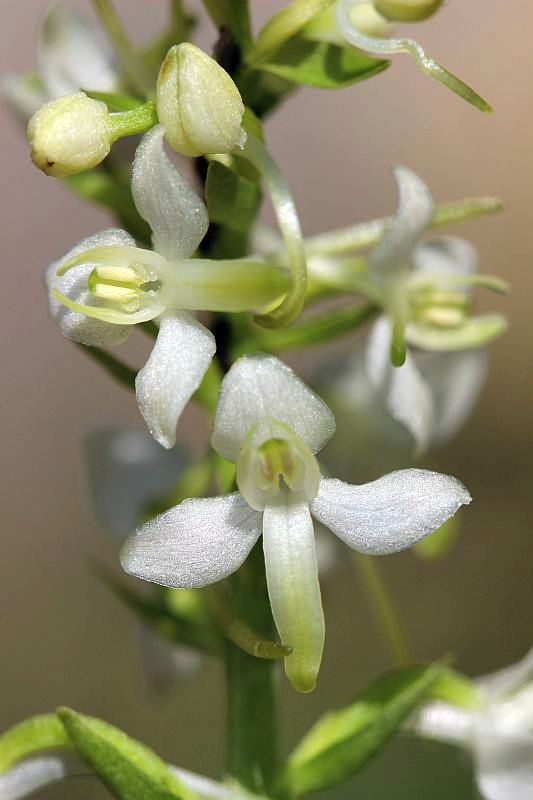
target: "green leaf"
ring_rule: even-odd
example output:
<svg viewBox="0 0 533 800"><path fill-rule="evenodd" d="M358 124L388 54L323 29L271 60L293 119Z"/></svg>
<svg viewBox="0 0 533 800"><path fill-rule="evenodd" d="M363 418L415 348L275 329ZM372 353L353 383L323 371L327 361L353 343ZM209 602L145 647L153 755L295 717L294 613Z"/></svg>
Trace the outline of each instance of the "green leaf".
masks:
<svg viewBox="0 0 533 800"><path fill-rule="evenodd" d="M15 763L36 753L44 750L70 747L69 739L61 723L54 714L47 714L33 717L13 727L0 737L0 774L6 771Z"/></svg>
<svg viewBox="0 0 533 800"><path fill-rule="evenodd" d="M295 83L317 88L332 89L343 87L376 75L383 71L389 66L390 62L371 58L359 51L325 42L311 41L297 35L288 41L284 46L271 56L268 62L262 62L258 68Z"/></svg>
<svg viewBox="0 0 533 800"><path fill-rule="evenodd" d="M270 19L261 30L250 58L249 63L255 66L269 58L275 52L290 38L300 31L311 19L327 10L336 0L293 0Z"/></svg>
<svg viewBox="0 0 533 800"><path fill-rule="evenodd" d="M294 795L305 794L333 786L345 780L360 769L386 742L421 701L427 697L445 669L441 664L426 666L408 667L386 673L377 679L350 705L340 710L328 713L316 723L289 758L282 780L282 786Z"/></svg>
<svg viewBox="0 0 533 800"><path fill-rule="evenodd" d="M120 730L109 724L93 717L85 716L67 708L60 708L57 713L72 743L80 756L96 773L114 796L123 800L198 800L198 795L185 787L156 754L145 746L132 739Z"/></svg>
<svg viewBox="0 0 533 800"><path fill-rule="evenodd" d="M216 161L212 161L209 165L205 190L205 197L209 215L211 221L228 227L234 231L241 232L248 231L255 218L261 202L261 192L257 183L243 177L233 170Z"/></svg>

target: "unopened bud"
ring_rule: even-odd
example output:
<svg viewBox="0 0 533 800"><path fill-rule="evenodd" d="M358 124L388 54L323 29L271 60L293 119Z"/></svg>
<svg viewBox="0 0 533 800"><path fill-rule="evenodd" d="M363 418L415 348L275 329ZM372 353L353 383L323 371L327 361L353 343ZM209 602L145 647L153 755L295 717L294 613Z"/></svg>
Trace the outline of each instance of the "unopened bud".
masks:
<svg viewBox="0 0 533 800"><path fill-rule="evenodd" d="M391 21L398 22L415 22L425 20L434 14L443 4L445 0L374 0L374 5L378 12Z"/></svg>
<svg viewBox="0 0 533 800"><path fill-rule="evenodd" d="M172 148L183 155L190 156L229 152L237 146L242 147L247 137L241 125L244 107L239 91L229 74L204 52L190 43L183 43L170 49L161 67L157 83L157 97L156 101L158 117L165 130L165 137Z"/></svg>
<svg viewBox="0 0 533 800"><path fill-rule="evenodd" d="M49 176L63 177L79 173L98 165L109 153L111 144L111 137L109 113L105 104L90 98L83 91L51 101L42 106L32 117L28 125L27 136L31 149L31 157L34 164Z"/></svg>

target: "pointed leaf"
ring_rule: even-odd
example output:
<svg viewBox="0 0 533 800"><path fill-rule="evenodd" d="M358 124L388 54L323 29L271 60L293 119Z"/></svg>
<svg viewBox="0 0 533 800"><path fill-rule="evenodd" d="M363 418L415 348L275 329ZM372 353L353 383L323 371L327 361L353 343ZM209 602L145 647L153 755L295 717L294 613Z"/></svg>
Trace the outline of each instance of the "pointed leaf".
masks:
<svg viewBox="0 0 533 800"><path fill-rule="evenodd" d="M301 36L296 36L287 42L265 63L261 63L258 68L295 83L317 88L334 89L347 86L378 74L387 68L391 62L368 57L359 51L324 42L311 41Z"/></svg>
<svg viewBox="0 0 533 800"><path fill-rule="evenodd" d="M317 722L290 756L283 781L284 786L296 795L306 794L333 786L348 778L357 771L381 748L420 701L427 697L443 670L441 664L422 667L410 667L385 673L377 679L350 705L340 710L328 713Z"/></svg>
<svg viewBox="0 0 533 800"><path fill-rule="evenodd" d="M74 746L81 757L98 775L114 796L124 800L197 800L198 795L184 786L159 757L148 748L134 740L118 729L98 719L80 714L68 708L61 708L57 713Z"/></svg>

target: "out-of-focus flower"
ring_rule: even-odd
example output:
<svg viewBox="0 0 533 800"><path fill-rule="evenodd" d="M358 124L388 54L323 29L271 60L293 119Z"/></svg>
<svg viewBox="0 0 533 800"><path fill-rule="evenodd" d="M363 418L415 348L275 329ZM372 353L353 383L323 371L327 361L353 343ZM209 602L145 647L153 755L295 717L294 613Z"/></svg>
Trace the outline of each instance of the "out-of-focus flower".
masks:
<svg viewBox="0 0 533 800"><path fill-rule="evenodd" d="M238 493L212 498L187 500L145 524L126 543L120 556L125 571L150 581L172 587L200 587L223 579L239 568L263 532L267 582L273 614L282 642L293 649L285 661L286 671L294 687L304 692L314 689L323 647L324 623L318 579L312 515L354 549L377 556L405 549L434 530L471 499L467 491L457 479L424 470L402 470L360 487L321 477L315 455L334 432L335 424L330 410L287 366L272 356L260 355L238 359L224 379L219 398L211 444L226 459L237 464Z"/></svg>
<svg viewBox="0 0 533 800"><path fill-rule="evenodd" d="M484 800L531 800L533 789L533 649L519 663L501 671L478 680L479 700L475 708L467 710L436 701L430 703L421 709L410 722L409 727L422 737L459 745L470 752L474 761L478 789Z"/></svg>
<svg viewBox="0 0 533 800"><path fill-rule="evenodd" d="M174 445L176 423L187 402L199 386L215 352L215 341L211 332L191 315L188 310L239 311L257 309L282 296L288 288L290 279L286 270L258 259L219 261L191 258L207 230L208 216L206 206L166 157L163 147L163 129L158 125L145 135L137 149L132 172L132 192L137 209L152 229L154 251L137 248L133 239L123 230L111 229L84 240L59 261L50 265L46 275L51 315L66 337L91 346L107 346L124 342L136 323L156 319L159 325L157 341L146 365L137 375L136 385L139 407L153 436L163 446L169 448Z"/></svg>
<svg viewBox="0 0 533 800"><path fill-rule="evenodd" d="M77 92L81 89L103 92L115 92L119 87L118 74L112 51L101 31L93 21L67 5L57 2L46 13L39 30L37 48L37 74L8 76L4 81L3 92L14 111L25 123L45 103L56 98Z"/></svg>
<svg viewBox="0 0 533 800"><path fill-rule="evenodd" d="M346 398L351 391L369 403L383 404L394 419L408 430L415 442L417 452L422 453L431 443L451 437L469 414L482 384L486 366L486 355L480 347L506 330L506 319L497 313L470 317L471 287L479 285L499 291L505 291L505 283L493 277L475 274L477 255L470 244L456 237L443 237L427 242L419 241L432 220L433 204L428 189L416 175L404 167L397 167L395 171L400 197L399 208L381 241L369 255L367 272L360 281L360 290L382 307L386 314L378 319L369 336L364 357L359 356L340 384L340 394Z"/></svg>
<svg viewBox="0 0 533 800"><path fill-rule="evenodd" d="M138 428L108 426L91 431L87 436L85 442L87 469L93 507L103 528L118 540L124 539L135 529L151 505L155 503L175 486L190 460L186 451L178 445L170 450L162 449L146 431Z"/></svg>

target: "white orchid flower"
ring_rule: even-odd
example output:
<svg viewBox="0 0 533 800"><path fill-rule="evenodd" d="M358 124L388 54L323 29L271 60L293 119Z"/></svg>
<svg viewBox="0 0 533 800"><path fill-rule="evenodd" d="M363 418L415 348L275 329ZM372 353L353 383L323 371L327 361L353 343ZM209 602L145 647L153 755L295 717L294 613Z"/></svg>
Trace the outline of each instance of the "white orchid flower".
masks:
<svg viewBox="0 0 533 800"><path fill-rule="evenodd" d="M397 167L394 172L398 184L400 197L399 208L383 238L369 255L367 275L360 288L385 309L386 315L378 319L369 336L365 359L364 375L376 394L382 396L390 414L413 435L418 453L427 449L432 439L445 439L458 429L470 411L484 378L486 355L479 347L504 332L507 322L501 315L491 314L469 317L471 286L479 285L505 292L505 284L497 279L475 274L477 254L467 241L453 237L443 237L427 242L418 242L430 223L433 212L432 199L426 186L414 173L404 167ZM408 352L407 344L425 353Z"/></svg>
<svg viewBox="0 0 533 800"><path fill-rule="evenodd" d="M407 548L434 530L471 499L463 485L454 478L422 470L402 470L360 487L321 477L315 456L334 432L334 418L327 406L284 364L272 356L259 355L238 359L223 380L211 443L224 458L237 464L237 483L240 491L221 497L187 500L143 525L124 545L121 558L124 569L135 576L170 587L199 587L219 581L239 568L263 532L267 582L273 614L282 642L292 647L292 654L286 658L286 671L294 687L302 691L313 690L320 664L324 638L324 622L318 578L312 517L325 525L354 550L375 555L392 553Z"/></svg>
<svg viewBox="0 0 533 800"><path fill-rule="evenodd" d="M50 100L86 89L102 92L116 92L119 87L118 72L111 47L96 24L73 8L59 2L53 4L46 14L39 29L37 47L37 75L16 75L8 77L4 84L4 92L14 111L26 122L42 105Z"/></svg>
<svg viewBox="0 0 533 800"><path fill-rule="evenodd" d="M480 794L486 800L530 800L533 794L533 649L519 663L494 674L478 679L479 701L474 709L466 710L438 701L429 703L418 712L408 726L421 736L458 745L465 748L471 753L475 766L476 780Z"/></svg>
<svg viewBox="0 0 533 800"><path fill-rule="evenodd" d="M136 323L155 319L159 325L159 334L150 358L137 377L136 388L139 407L151 433L162 446L170 448L174 445L176 423L187 402L199 386L215 352L215 341L211 332L190 315L189 310L243 311L259 308L283 295L289 286L288 272L259 259L225 260L191 259L207 230L208 216L206 206L166 157L163 147L163 129L158 125L145 135L137 149L132 172L132 194L139 213L152 227L154 250L140 249L126 231L115 229L107 230L81 242L62 259L49 267L46 275L51 315L67 337L90 346L107 346L123 343Z"/></svg>

